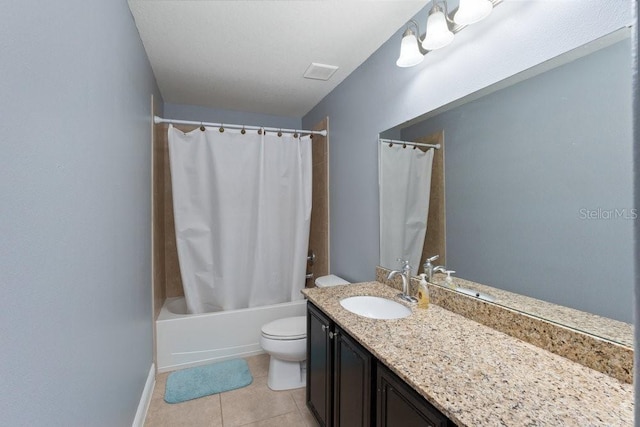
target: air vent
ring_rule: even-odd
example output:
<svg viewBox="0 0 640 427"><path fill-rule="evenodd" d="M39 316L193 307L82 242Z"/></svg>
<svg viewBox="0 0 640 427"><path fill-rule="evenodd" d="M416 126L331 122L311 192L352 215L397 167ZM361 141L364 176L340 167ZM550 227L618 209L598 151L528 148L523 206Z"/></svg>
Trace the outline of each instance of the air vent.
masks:
<svg viewBox="0 0 640 427"><path fill-rule="evenodd" d="M304 74L304 78L310 79L321 80L325 81L329 80L339 67L335 66L317 63L311 63Z"/></svg>

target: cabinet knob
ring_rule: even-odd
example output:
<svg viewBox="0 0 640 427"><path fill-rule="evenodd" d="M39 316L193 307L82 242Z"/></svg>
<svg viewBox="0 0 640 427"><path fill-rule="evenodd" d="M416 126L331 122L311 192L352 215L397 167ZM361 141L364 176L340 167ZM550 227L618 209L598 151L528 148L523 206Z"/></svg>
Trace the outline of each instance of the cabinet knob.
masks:
<svg viewBox="0 0 640 427"><path fill-rule="evenodd" d="M339 334L338 332L329 332L329 338L331 339L336 338L336 340Z"/></svg>
<svg viewBox="0 0 640 427"><path fill-rule="evenodd" d="M327 332L325 331L329 328L328 327L327 325L322 325L322 331L325 332Z"/></svg>

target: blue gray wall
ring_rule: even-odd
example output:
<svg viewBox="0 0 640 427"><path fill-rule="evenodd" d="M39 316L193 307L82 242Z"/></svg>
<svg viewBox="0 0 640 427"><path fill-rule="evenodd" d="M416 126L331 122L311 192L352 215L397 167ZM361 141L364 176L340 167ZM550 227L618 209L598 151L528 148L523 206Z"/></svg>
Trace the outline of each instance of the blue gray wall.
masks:
<svg viewBox="0 0 640 427"><path fill-rule="evenodd" d="M354 281L373 280L379 252L377 166L377 139L378 133L460 98L614 31L634 21L629 2L613 2L604 9L598 1L558 2L554 4L554 13L549 15L547 2L505 2L495 9L490 18L457 34L453 44L444 49L428 54L419 66L407 69L398 68L395 64L398 55L402 29L398 32L303 118L303 125L308 126L326 116L330 118L330 188L331 223L330 227L332 272ZM426 9L415 16L419 23L426 22Z"/></svg>
<svg viewBox="0 0 640 427"><path fill-rule="evenodd" d="M46 2L4 2L0 16L0 270L0 287L3 299L0 314L0 424L11 426L131 426L152 362L152 346L150 184L150 94L159 96L147 58L126 1L72 1L62 4Z"/></svg>
<svg viewBox="0 0 640 427"><path fill-rule="evenodd" d="M228 110L198 106L177 104L165 103L164 108L164 114L165 118L200 121L218 123L226 123L244 125L272 127L279 127L293 129L297 129L301 128L301 118L297 118L264 114Z"/></svg>
<svg viewBox="0 0 640 427"><path fill-rule="evenodd" d="M447 239L447 264L458 276L537 298L628 322L632 321L633 306L629 296L633 294L634 276L633 218L639 214L633 210L633 157L631 77L632 73L631 42L627 39L565 65L453 109L402 130L402 139L411 140L444 129L446 150L445 161Z"/></svg>

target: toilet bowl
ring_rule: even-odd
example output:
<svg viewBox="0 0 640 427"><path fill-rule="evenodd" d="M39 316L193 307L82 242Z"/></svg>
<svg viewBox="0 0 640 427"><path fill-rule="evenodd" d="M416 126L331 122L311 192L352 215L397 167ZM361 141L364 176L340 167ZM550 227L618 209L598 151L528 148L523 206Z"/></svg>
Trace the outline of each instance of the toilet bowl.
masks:
<svg viewBox="0 0 640 427"><path fill-rule="evenodd" d="M285 390L303 387L306 385L306 316L295 316L276 320L263 325L260 343L264 351L270 355L268 378L267 384L271 390ZM318 277L315 282L317 287L322 287L349 284L347 281L334 275Z"/></svg>
<svg viewBox="0 0 640 427"><path fill-rule="evenodd" d="M262 327L260 343L264 351L270 355L268 378L268 386L273 390L285 390L295 388L304 387L306 382L305 362L306 358L306 316L298 316L279 319L266 324Z"/></svg>

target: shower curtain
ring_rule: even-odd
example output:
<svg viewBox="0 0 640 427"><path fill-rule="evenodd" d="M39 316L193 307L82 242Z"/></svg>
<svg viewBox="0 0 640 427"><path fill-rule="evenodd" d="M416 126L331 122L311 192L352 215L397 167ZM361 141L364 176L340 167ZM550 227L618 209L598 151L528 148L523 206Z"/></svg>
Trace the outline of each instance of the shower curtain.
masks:
<svg viewBox="0 0 640 427"><path fill-rule="evenodd" d="M190 314L254 307L302 299L300 291L304 286L311 208L311 141L309 137L295 138L291 135L259 134L255 131L248 131L243 135L240 130L225 129L223 133L216 128L199 129L186 133L170 126L168 132L174 210L178 255L186 302Z"/></svg>
<svg viewBox="0 0 640 427"><path fill-rule="evenodd" d="M404 148L400 145L394 145L390 147L386 144L380 144L379 157L380 227L380 265L392 269L399 267L398 258L410 261L413 275L417 274L423 249L427 226L433 157L435 152L432 148L424 152L419 149Z"/></svg>

